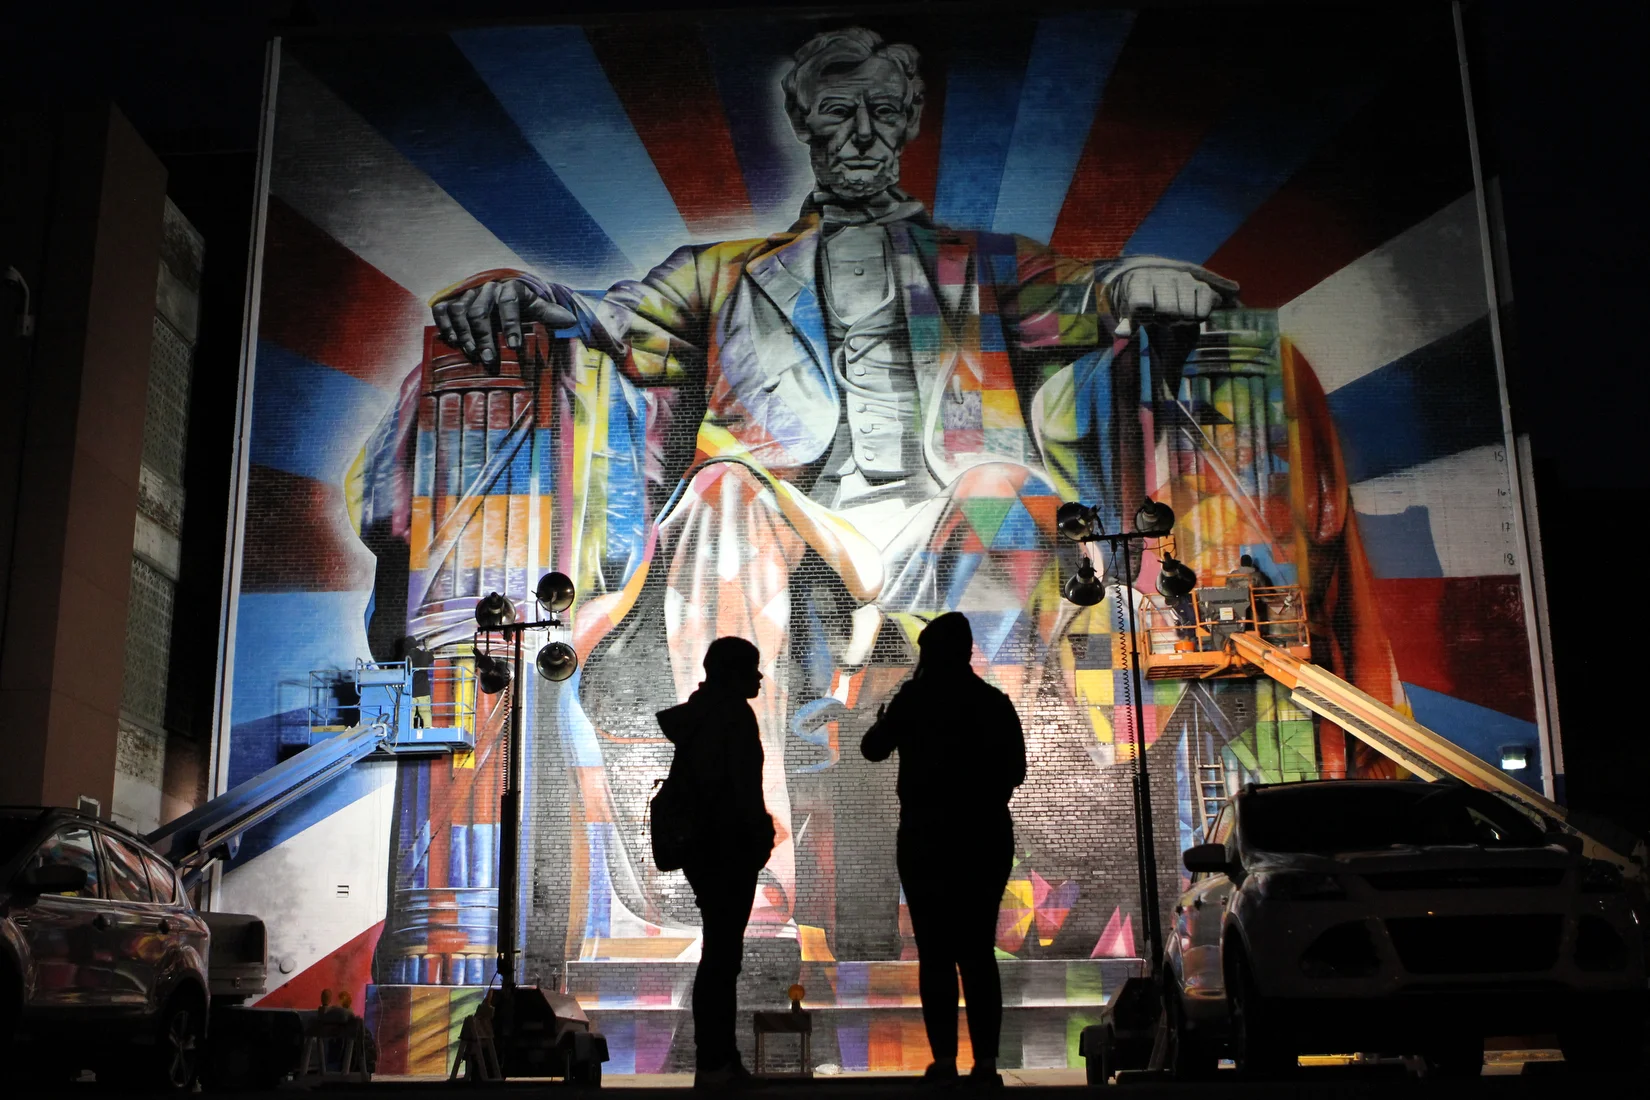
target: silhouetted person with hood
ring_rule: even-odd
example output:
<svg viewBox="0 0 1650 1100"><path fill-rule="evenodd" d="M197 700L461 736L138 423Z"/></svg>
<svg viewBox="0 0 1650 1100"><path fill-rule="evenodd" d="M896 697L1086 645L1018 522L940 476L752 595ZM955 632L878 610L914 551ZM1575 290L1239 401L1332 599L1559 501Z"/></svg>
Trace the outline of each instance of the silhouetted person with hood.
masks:
<svg viewBox="0 0 1650 1100"><path fill-rule="evenodd" d="M919 954L919 992L933 1060L926 1076L940 1080L957 1076L957 975L960 970L977 1082L1001 1084L995 1068L1002 1020L1002 997L994 950L997 915L1013 861L1014 841L1008 802L1026 775L1025 747L1018 715L1007 696L982 680L971 670L972 632L966 616L953 612L934 619L919 636L920 656L915 674L883 708L862 742L862 755L875 762L899 751L898 794L901 808L896 857Z"/></svg>
<svg viewBox="0 0 1650 1100"><path fill-rule="evenodd" d="M764 757L756 717L747 701L760 693L762 678L757 647L740 637L723 637L711 642L704 658L705 679L687 702L657 714L665 735L676 746L672 774L685 777L694 798L693 846L683 868L702 915L703 945L692 994L696 1050L696 1085L726 1085L749 1075L739 1058L735 1037L736 985L741 968L744 933L753 904L759 874L771 854L776 831L763 799L762 780Z"/></svg>

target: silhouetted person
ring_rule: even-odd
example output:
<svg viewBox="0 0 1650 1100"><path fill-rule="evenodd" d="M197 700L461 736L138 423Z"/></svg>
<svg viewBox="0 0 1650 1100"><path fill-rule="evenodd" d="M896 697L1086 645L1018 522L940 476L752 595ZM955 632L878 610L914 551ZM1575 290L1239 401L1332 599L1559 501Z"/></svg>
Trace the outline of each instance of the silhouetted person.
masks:
<svg viewBox="0 0 1650 1100"><path fill-rule="evenodd" d="M920 656L915 674L885 706L861 743L863 756L877 762L899 751L898 793L901 809L896 856L919 954L919 987L925 1027L934 1061L926 1073L931 1079L956 1076L958 971L961 975L977 1080L1000 1083L995 1067L1002 1020L1002 997L994 950L997 915L1012 865L1014 844L1008 801L1026 774L1025 748L1018 716L1007 695L985 683L971 670L972 632L966 616L953 612L934 619L919 636Z"/></svg>
<svg viewBox="0 0 1650 1100"><path fill-rule="evenodd" d="M1229 583L1239 583L1248 584L1254 587L1270 587L1273 583L1270 577L1257 564L1251 555L1243 554L1240 558L1239 567L1227 576Z"/></svg>
<svg viewBox="0 0 1650 1100"><path fill-rule="evenodd" d="M676 746L672 774L686 778L694 801L693 849L683 868L702 916L703 945L692 994L696 1052L696 1085L726 1084L749 1075L739 1058L735 1037L736 985L741 968L744 933L753 904L758 877L772 850L776 831L763 799L762 780L764 757L756 718L747 700L759 694L762 678L757 647L742 638L724 637L711 642L704 658L705 679L687 702L657 714L666 737Z"/></svg>

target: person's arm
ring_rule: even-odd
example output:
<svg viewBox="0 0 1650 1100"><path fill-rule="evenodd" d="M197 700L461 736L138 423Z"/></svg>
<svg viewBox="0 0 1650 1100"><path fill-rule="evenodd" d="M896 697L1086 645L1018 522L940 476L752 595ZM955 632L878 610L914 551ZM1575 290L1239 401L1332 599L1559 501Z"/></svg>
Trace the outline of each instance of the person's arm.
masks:
<svg viewBox="0 0 1650 1100"><path fill-rule="evenodd" d="M1022 726L1016 709L1008 696L999 694L1002 715L1003 745L1002 767L1004 779L1010 791L1024 783L1027 772L1027 758Z"/></svg>
<svg viewBox="0 0 1650 1100"><path fill-rule="evenodd" d="M684 245L640 280L624 280L613 286L599 302L561 284L515 269L496 269L480 273L438 293L431 301L432 315L445 341L479 363L497 363L499 344L521 347L523 323L536 321L553 330L572 329L584 343L613 359L633 382L640 384L672 384L687 380L703 368L709 310L705 288L714 278L720 252Z"/></svg>
<svg viewBox="0 0 1650 1100"><path fill-rule="evenodd" d="M905 691L903 686L891 701L878 707L877 719L862 738L861 747L862 756L869 761L878 762L886 760L898 746L898 733L903 710L902 701Z"/></svg>
<svg viewBox="0 0 1650 1100"><path fill-rule="evenodd" d="M709 312L705 282L713 276L714 259L704 248L680 247L642 279L616 283L599 302L580 311L580 325L587 343L609 355L634 382L672 384L703 370Z"/></svg>
<svg viewBox="0 0 1650 1100"><path fill-rule="evenodd" d="M1215 309L1235 302L1239 285L1193 263L1152 256L1133 256L1107 261L1081 261L1062 256L1034 241L1016 236L1014 274L1010 285L998 287L1004 315L1019 349L1034 352L1040 350L1079 353L1109 346L1115 337L1128 334L1122 322L1149 321L1174 324L1202 322Z"/></svg>

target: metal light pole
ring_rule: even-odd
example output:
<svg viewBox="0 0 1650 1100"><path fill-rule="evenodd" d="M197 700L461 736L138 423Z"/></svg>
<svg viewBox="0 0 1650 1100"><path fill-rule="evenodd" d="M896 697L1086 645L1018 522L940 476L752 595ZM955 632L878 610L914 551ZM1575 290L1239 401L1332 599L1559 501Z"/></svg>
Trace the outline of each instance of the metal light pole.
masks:
<svg viewBox="0 0 1650 1100"><path fill-rule="evenodd" d="M516 941L522 756L525 740L524 633L531 629L563 627L560 613L570 607L574 596L572 581L563 574L554 572L541 577L534 599L549 610L548 618L537 621L516 621L514 605L500 593L491 593L478 603L475 614L479 634L500 633L513 643L513 666L508 666L487 652L477 654L478 680L481 691L494 695L505 687L514 671L510 722L503 752L504 787L500 799L500 833L496 943L498 968L505 999L514 996L518 953ZM577 668L577 656L568 644L558 641L545 644L535 660L540 673L553 682L568 679Z"/></svg>
<svg viewBox="0 0 1650 1100"><path fill-rule="evenodd" d="M1169 506L1147 499L1135 516L1135 532L1107 533L1100 531L1097 510L1075 502L1063 504L1056 518L1062 535L1079 543L1106 542L1110 561L1122 560L1122 598L1127 606L1126 620L1131 681L1132 719L1136 742L1132 787L1142 914L1147 942L1149 971L1156 978L1163 954L1151 795L1142 700L1145 682L1141 672L1133 593L1134 578L1131 543L1166 537L1172 529L1175 515ZM1085 555L1083 564L1065 586L1064 598L1082 606L1095 606L1103 598L1105 583L1095 575L1092 561Z"/></svg>

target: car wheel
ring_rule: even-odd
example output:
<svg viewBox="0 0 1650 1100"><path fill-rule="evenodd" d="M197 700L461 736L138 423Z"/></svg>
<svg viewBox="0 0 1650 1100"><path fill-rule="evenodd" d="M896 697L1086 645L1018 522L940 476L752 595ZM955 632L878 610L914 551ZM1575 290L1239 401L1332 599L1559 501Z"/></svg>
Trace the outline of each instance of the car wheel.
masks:
<svg viewBox="0 0 1650 1100"><path fill-rule="evenodd" d="M1166 998L1169 1032L1169 1067L1173 1076L1181 1080L1197 1080L1211 1078L1218 1070L1218 1055L1212 1043L1192 1030L1188 1025L1183 993L1178 983L1171 978L1171 987Z"/></svg>
<svg viewBox="0 0 1650 1100"><path fill-rule="evenodd" d="M600 1088L602 1079L602 1063L593 1059L573 1063L570 1069L569 1079L570 1083L587 1087Z"/></svg>
<svg viewBox="0 0 1650 1100"><path fill-rule="evenodd" d="M1480 1036L1462 1036L1458 1037L1442 1037L1439 1042L1428 1047L1423 1053L1428 1076L1454 1078L1478 1077L1482 1073L1484 1062L1484 1039Z"/></svg>
<svg viewBox="0 0 1650 1100"><path fill-rule="evenodd" d="M186 990L174 993L161 1013L155 1045L149 1050L144 1083L157 1090L186 1093L193 1089L200 1069L204 1012L197 997Z"/></svg>
<svg viewBox="0 0 1650 1100"><path fill-rule="evenodd" d="M15 1039L15 1033L21 1021L23 998L22 982L19 971L9 958L0 953L0 1051L9 1050Z"/></svg>
<svg viewBox="0 0 1650 1100"><path fill-rule="evenodd" d="M1085 1056L1085 1069L1087 1083L1092 1086L1104 1086L1110 1084L1112 1075L1115 1071L1115 1040L1113 1030L1109 1025L1104 1025L1100 1031L1096 1049Z"/></svg>
<svg viewBox="0 0 1650 1100"><path fill-rule="evenodd" d="M1228 1031L1232 1058L1240 1075L1249 1078L1265 1078L1281 1076L1296 1068L1297 1060L1264 998L1260 996L1247 960L1234 950L1237 957L1227 978L1229 1022Z"/></svg>

